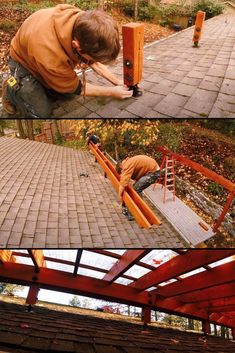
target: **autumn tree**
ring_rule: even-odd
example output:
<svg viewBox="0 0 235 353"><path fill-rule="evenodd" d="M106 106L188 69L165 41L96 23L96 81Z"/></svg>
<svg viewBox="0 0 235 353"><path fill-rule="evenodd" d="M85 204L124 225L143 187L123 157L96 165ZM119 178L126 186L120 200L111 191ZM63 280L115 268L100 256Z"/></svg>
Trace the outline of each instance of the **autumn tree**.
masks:
<svg viewBox="0 0 235 353"><path fill-rule="evenodd" d="M14 293L21 290L25 287L19 285L13 284L0 283L0 293L1 293L5 294L9 296L13 296L16 294Z"/></svg>
<svg viewBox="0 0 235 353"><path fill-rule="evenodd" d="M113 157L117 160L125 157L127 153L130 154L145 153L145 151L150 146L156 145L158 136L158 122L150 120L136 120L130 119L128 120L111 119L107 120L94 120L90 121L84 120L75 121L72 127L75 131L77 138L85 140L85 135L88 130L93 133L97 134L100 138L102 144L107 152L113 153Z"/></svg>

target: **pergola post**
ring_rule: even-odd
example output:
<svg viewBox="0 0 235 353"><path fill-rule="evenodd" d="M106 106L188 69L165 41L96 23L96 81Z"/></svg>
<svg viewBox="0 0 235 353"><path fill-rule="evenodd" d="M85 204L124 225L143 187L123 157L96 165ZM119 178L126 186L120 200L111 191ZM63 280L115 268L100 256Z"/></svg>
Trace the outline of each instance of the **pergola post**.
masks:
<svg viewBox="0 0 235 353"><path fill-rule="evenodd" d="M28 309L30 312L32 305L36 304L36 303L38 299L38 294L40 289L38 284L32 284L29 288L28 294L26 300L26 304L29 306Z"/></svg>
<svg viewBox="0 0 235 353"><path fill-rule="evenodd" d="M210 322L207 320L203 320L202 323L202 330L205 335L206 335L211 333Z"/></svg>
<svg viewBox="0 0 235 353"><path fill-rule="evenodd" d="M235 327L234 327L231 329L232 333L233 340L235 340Z"/></svg>
<svg viewBox="0 0 235 353"><path fill-rule="evenodd" d="M151 311L150 307L146 307L148 306L142 308L142 314L141 318L143 323L143 326L144 330L147 329L147 325L151 322Z"/></svg>

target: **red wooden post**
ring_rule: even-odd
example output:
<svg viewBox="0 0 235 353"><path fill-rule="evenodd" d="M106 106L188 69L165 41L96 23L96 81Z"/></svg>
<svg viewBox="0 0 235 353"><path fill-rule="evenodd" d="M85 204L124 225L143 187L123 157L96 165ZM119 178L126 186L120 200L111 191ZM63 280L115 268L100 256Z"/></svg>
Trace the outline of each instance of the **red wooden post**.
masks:
<svg viewBox="0 0 235 353"><path fill-rule="evenodd" d="M39 290L40 290L39 285L35 284L34 284L29 287L29 289L28 294L26 300L26 304L30 305L34 305L37 302Z"/></svg>
<svg viewBox="0 0 235 353"><path fill-rule="evenodd" d="M141 318L144 325L144 329L148 328L147 327L147 323L148 325L151 321L151 311L150 307L143 307L142 310L142 316Z"/></svg>
<svg viewBox="0 0 235 353"><path fill-rule="evenodd" d="M202 330L205 335L208 334L212 333L211 332L210 324L209 321L205 320L203 320L202 323Z"/></svg>
<svg viewBox="0 0 235 353"><path fill-rule="evenodd" d="M231 192L227 201L221 214L213 227L213 231L217 231L219 227L223 221L224 218L230 207L235 196L235 193L233 192Z"/></svg>

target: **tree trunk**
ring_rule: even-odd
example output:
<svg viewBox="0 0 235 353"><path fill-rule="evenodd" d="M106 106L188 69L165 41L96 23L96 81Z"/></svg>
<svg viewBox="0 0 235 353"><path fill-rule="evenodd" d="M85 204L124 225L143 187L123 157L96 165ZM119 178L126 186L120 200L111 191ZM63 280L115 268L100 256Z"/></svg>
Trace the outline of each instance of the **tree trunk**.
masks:
<svg viewBox="0 0 235 353"><path fill-rule="evenodd" d="M116 161L120 160L119 159L118 146L118 145L116 141L114 141L115 156Z"/></svg>
<svg viewBox="0 0 235 353"><path fill-rule="evenodd" d="M138 10L139 0L134 0L134 20L137 21L138 17Z"/></svg>
<svg viewBox="0 0 235 353"><path fill-rule="evenodd" d="M34 140L33 124L33 120L32 119L28 119L27 121L26 119L27 134L27 135L30 140Z"/></svg>
<svg viewBox="0 0 235 353"><path fill-rule="evenodd" d="M104 10L104 0L98 0L98 9L100 10Z"/></svg>
<svg viewBox="0 0 235 353"><path fill-rule="evenodd" d="M55 130L55 139L57 144L62 144L63 142L63 138L59 128L58 122L55 118L53 121L54 122Z"/></svg>
<svg viewBox="0 0 235 353"><path fill-rule="evenodd" d="M188 329L190 330L194 330L194 323L193 319L190 319L189 317L188 322Z"/></svg>
<svg viewBox="0 0 235 353"><path fill-rule="evenodd" d="M225 327L223 326L221 326L221 337L224 338L225 338Z"/></svg>
<svg viewBox="0 0 235 353"><path fill-rule="evenodd" d="M26 137L23 127L22 120L20 119L16 119L16 125L19 135L19 136L21 139L25 139Z"/></svg>
<svg viewBox="0 0 235 353"><path fill-rule="evenodd" d="M216 324L214 324L214 335L217 336L218 335L217 328Z"/></svg>

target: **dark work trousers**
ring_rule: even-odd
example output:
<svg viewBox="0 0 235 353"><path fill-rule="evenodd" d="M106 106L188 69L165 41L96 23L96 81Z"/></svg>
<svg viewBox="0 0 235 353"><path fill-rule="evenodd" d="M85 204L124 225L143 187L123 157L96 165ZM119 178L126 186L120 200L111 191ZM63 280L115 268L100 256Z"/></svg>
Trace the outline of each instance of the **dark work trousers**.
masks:
<svg viewBox="0 0 235 353"><path fill-rule="evenodd" d="M157 171L148 173L140 178L134 185L133 187L136 192L142 197L143 195L143 191L147 188L152 184L156 182L156 181L159 177L161 173L161 171L159 170ZM124 206L122 210L122 213L126 215L127 217L131 219L131 215L127 207Z"/></svg>
<svg viewBox="0 0 235 353"><path fill-rule="evenodd" d="M10 69L11 76L14 76L18 83L13 87L7 86L7 97L12 104L19 110L24 118L41 118L41 119L50 117L52 108L52 102L63 97L63 98L67 98L73 96L68 94L61 94L51 89L46 88L26 69L20 64L16 62L10 57L8 64Z"/></svg>

